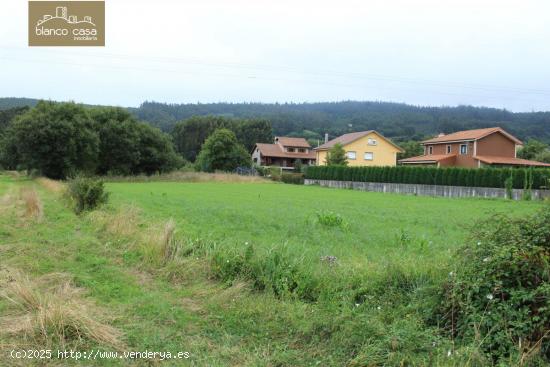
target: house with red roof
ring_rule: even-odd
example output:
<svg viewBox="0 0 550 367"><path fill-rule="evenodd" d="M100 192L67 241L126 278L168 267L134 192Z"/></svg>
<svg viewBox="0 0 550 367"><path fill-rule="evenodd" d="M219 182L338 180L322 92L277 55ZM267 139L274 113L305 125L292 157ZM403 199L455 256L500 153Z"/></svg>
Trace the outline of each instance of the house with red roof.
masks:
<svg viewBox="0 0 550 367"><path fill-rule="evenodd" d="M524 144L518 139L500 127L489 128L461 131L448 134L440 134L436 137L422 142L424 149L424 155L398 160L401 165L434 165L440 167L462 167L475 168L487 166L550 167L550 164L517 158L517 149Z"/></svg>
<svg viewBox="0 0 550 367"><path fill-rule="evenodd" d="M315 165L316 159L316 155L313 151L309 143L303 138L281 137L275 137L274 144L257 143L254 148L252 154L252 158L254 165L263 166L278 166L287 170L292 170L297 160L300 160L303 165Z"/></svg>

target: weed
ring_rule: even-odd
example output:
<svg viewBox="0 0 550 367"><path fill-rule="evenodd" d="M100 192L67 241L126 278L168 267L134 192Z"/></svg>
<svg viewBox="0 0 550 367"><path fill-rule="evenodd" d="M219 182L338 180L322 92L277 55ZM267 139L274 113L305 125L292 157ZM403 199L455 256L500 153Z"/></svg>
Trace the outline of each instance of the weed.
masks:
<svg viewBox="0 0 550 367"><path fill-rule="evenodd" d="M317 223L325 227L338 227L344 230L347 226L347 224L344 220L340 214L329 211L320 211L316 213L317 219Z"/></svg>
<svg viewBox="0 0 550 367"><path fill-rule="evenodd" d="M38 194L34 188L26 187L20 188L20 199L24 202L25 212L25 217L30 219L37 220L41 220L43 215L43 205Z"/></svg>

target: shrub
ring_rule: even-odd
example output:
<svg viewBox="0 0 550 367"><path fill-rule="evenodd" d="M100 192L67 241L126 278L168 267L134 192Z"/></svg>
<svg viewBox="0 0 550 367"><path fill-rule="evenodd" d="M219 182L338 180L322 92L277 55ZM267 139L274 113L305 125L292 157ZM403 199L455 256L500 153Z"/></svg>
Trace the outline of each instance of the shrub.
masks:
<svg viewBox="0 0 550 367"><path fill-rule="evenodd" d="M477 226L471 244L463 247L458 254L456 268L450 275L443 292L444 296L441 313L447 330L465 342L480 344L483 351L495 361L503 363L515 361L514 365L538 352L538 357L550 362L550 311L548 294L550 294L550 206L546 206L540 212L522 219L512 219L503 215L493 217Z"/></svg>
<svg viewBox="0 0 550 367"><path fill-rule="evenodd" d="M303 169L303 164L301 159L297 159L294 164L294 172L297 173L302 173Z"/></svg>
<svg viewBox="0 0 550 367"><path fill-rule="evenodd" d="M292 184L303 185L304 183L304 175L300 173L283 173L281 177L281 181L285 183Z"/></svg>
<svg viewBox="0 0 550 367"><path fill-rule="evenodd" d="M108 194L104 189L104 185L103 181L87 177L79 176L68 181L68 194L73 203L73 210L78 214L84 211L92 210L107 202L108 200Z"/></svg>
<svg viewBox="0 0 550 367"><path fill-rule="evenodd" d="M511 175L509 176L511 177L506 178L504 182L505 187L506 191L506 198L509 199L513 199L513 190L512 192L513 186L513 179Z"/></svg>
<svg viewBox="0 0 550 367"><path fill-rule="evenodd" d="M281 167L275 166L270 166L266 168L266 175L270 178L275 181L281 181L282 179L282 171Z"/></svg>

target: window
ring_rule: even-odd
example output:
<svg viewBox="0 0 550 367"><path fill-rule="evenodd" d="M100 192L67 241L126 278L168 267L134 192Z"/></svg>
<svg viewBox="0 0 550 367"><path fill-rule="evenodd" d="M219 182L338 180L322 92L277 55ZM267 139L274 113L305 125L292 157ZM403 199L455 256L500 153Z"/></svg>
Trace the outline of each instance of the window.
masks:
<svg viewBox="0 0 550 367"><path fill-rule="evenodd" d="M351 151L347 152L347 158L351 160L355 160L356 158L356 152L354 151Z"/></svg>
<svg viewBox="0 0 550 367"><path fill-rule="evenodd" d="M374 157L374 153L372 152L365 152L364 156L364 160L367 160L372 161Z"/></svg>
<svg viewBox="0 0 550 367"><path fill-rule="evenodd" d="M290 152L294 152L294 148L287 148L287 151Z"/></svg>
<svg viewBox="0 0 550 367"><path fill-rule="evenodd" d="M429 155L432 155L433 153L433 146L429 146L428 149Z"/></svg>
<svg viewBox="0 0 550 367"><path fill-rule="evenodd" d="M446 148L447 155L448 154L452 153L451 152L451 145L447 145Z"/></svg>
<svg viewBox="0 0 550 367"><path fill-rule="evenodd" d="M306 152L306 149L302 148L299 148L298 151L302 153Z"/></svg>
<svg viewBox="0 0 550 367"><path fill-rule="evenodd" d="M374 146L377 145L377 141L375 139L369 138L368 141L368 145Z"/></svg>
<svg viewBox="0 0 550 367"><path fill-rule="evenodd" d="M460 147L460 154L463 155L467 154L468 150L468 145L466 144L461 144Z"/></svg>

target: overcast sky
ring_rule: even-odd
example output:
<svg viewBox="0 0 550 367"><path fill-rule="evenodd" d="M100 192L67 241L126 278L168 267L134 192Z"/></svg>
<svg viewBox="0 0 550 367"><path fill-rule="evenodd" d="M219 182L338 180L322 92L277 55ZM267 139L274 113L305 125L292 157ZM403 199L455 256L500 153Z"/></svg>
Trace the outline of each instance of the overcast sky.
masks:
<svg viewBox="0 0 550 367"><path fill-rule="evenodd" d="M424 0L351 1L261 0L106 0L106 47L27 47L28 2L21 0L2 0L0 15L0 96L28 97L137 107L144 100L178 103L191 102L301 102L355 100L376 100L402 102L419 105L450 105L467 104L505 108L515 111L550 110L550 0L462 0L458 1Z"/></svg>

